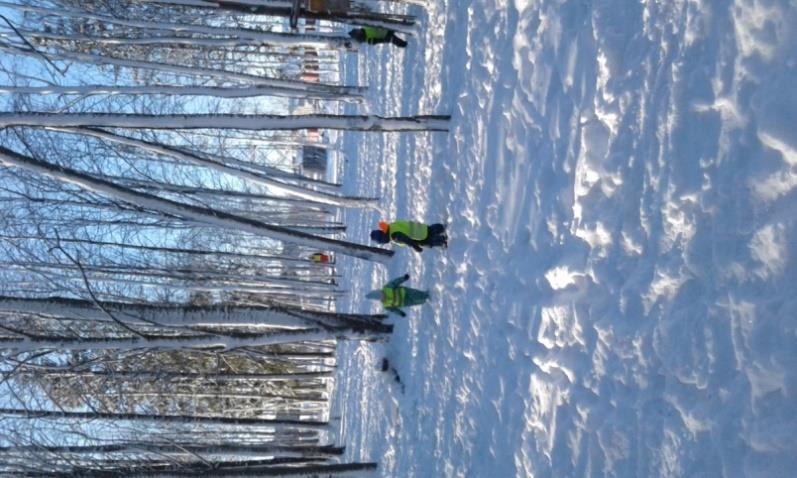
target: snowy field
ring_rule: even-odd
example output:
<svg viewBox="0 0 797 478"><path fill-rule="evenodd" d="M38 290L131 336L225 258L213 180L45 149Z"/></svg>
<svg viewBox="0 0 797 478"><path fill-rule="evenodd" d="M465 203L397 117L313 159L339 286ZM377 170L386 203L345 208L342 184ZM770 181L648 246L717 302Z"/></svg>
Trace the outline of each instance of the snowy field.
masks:
<svg viewBox="0 0 797 478"><path fill-rule="evenodd" d="M404 51L384 46L366 49L354 74L372 86L372 111L385 114L452 113L452 132L414 135L347 135L345 181L350 191L383 197L382 214L353 212L347 217L353 239L364 240L380 218L413 217L449 222L451 241L449 251L400 251L388 267L342 260L352 297L345 311L377 311L362 296L388 279L409 271L412 285L432 290L433 304L409 310L388 344L343 344L337 407L343 422L343 438L353 459L380 461L380 475L394 477L797 477L797 82L797 5L793 0L669 1L547 1L431 0L420 35ZM375 369L384 355L394 363L406 388Z"/></svg>

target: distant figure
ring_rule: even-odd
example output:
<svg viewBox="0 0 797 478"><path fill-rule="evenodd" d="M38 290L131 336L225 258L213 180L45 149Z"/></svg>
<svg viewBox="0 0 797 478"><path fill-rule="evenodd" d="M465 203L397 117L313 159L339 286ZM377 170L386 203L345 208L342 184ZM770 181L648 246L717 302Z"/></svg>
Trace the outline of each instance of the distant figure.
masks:
<svg viewBox="0 0 797 478"><path fill-rule="evenodd" d="M410 278L409 273L392 280L383 286L382 289L369 292L366 297L373 300L380 300L385 310L392 313L405 317L406 315L402 308L424 304L429 299L429 292L402 286L400 285L405 282Z"/></svg>
<svg viewBox="0 0 797 478"><path fill-rule="evenodd" d="M329 261L329 257L328 255L321 252L316 252L310 256L310 258L312 262L321 263L328 263Z"/></svg>
<svg viewBox="0 0 797 478"><path fill-rule="evenodd" d="M400 48L404 48L408 45L406 41L396 36L395 32L384 28L372 27L363 27L361 28L356 28L351 30L348 34L352 39L360 43L376 44L383 43L391 43Z"/></svg>
<svg viewBox="0 0 797 478"><path fill-rule="evenodd" d="M390 363L388 358L383 358L381 364L379 368L382 372L389 372L393 374L393 378L401 387L402 392L404 393L405 387L401 380L397 370Z"/></svg>
<svg viewBox="0 0 797 478"><path fill-rule="evenodd" d="M403 220L398 220L389 224L383 221L379 223L379 229L371 231L370 238L378 243L385 244L392 242L400 246L410 246L417 252L422 252L424 247L432 247L441 246L447 248L448 244L447 242L448 238L445 229L445 225L439 223L428 225L418 222Z"/></svg>

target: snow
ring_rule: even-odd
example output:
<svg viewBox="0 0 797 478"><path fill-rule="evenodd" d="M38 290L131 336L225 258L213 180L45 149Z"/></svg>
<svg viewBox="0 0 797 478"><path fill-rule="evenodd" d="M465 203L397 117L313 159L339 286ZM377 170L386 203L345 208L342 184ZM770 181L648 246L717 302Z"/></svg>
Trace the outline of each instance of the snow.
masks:
<svg viewBox="0 0 797 478"><path fill-rule="evenodd" d="M411 217L448 222L451 240L448 251L399 251L386 267L343 258L352 294L343 311L377 310L362 296L386 280L409 271L412 285L432 290L433 302L395 320L396 330L388 343L344 343L341 348L337 411L342 421L341 439L353 459L380 461L380 476L421 477L706 476L789 477L797 467L797 273L795 268L797 187L797 6L787 0L734 0L727 2L433 0L429 5L423 27L405 51L383 46L364 49L357 67L361 82L370 84L370 106L374 114L453 114L450 133L347 135L344 182L350 193L382 197L381 212L348 212L351 238L366 238L379 219ZM376 367L386 355L402 377L403 388Z"/></svg>

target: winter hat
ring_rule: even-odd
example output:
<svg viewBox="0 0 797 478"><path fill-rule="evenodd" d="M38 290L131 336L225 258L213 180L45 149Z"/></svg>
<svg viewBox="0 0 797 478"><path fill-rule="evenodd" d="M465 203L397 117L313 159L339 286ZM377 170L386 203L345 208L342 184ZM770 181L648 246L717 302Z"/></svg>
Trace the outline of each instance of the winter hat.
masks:
<svg viewBox="0 0 797 478"><path fill-rule="evenodd" d="M368 292L365 297L369 299L376 300L381 300L382 298L382 291L380 290L374 290L369 292Z"/></svg>
<svg viewBox="0 0 797 478"><path fill-rule="evenodd" d="M370 234L371 239L377 242L384 244L390 242L390 239L388 235L384 232L380 230L373 230Z"/></svg>
<svg viewBox="0 0 797 478"><path fill-rule="evenodd" d="M378 224L379 229L384 232L387 233L388 233L389 229L389 225L388 223L384 221L380 221Z"/></svg>

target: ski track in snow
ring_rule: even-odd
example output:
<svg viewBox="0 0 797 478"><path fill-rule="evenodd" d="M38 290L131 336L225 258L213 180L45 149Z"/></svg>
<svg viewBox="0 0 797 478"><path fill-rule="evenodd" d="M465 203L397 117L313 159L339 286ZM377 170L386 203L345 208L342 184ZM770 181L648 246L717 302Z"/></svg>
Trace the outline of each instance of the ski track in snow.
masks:
<svg viewBox="0 0 797 478"><path fill-rule="evenodd" d="M449 251L400 251L388 267L347 260L353 312L369 310L362 296L388 279L409 270L412 284L432 289L433 305L412 309L387 344L342 344L338 408L343 420L343 438L354 458L380 461L380 475L394 477L793 476L797 467L797 271L795 267L797 186L797 6L785 0L716 2L474 0L429 4L422 33L403 51L380 46L366 51L359 62L359 78L372 86L372 109L382 114L453 113L451 134L348 135L346 181L353 192L383 197L382 218L413 217L449 221ZM347 216L352 236L365 238L380 216L355 211ZM383 356L389 357L405 382L405 391L375 369Z"/></svg>

